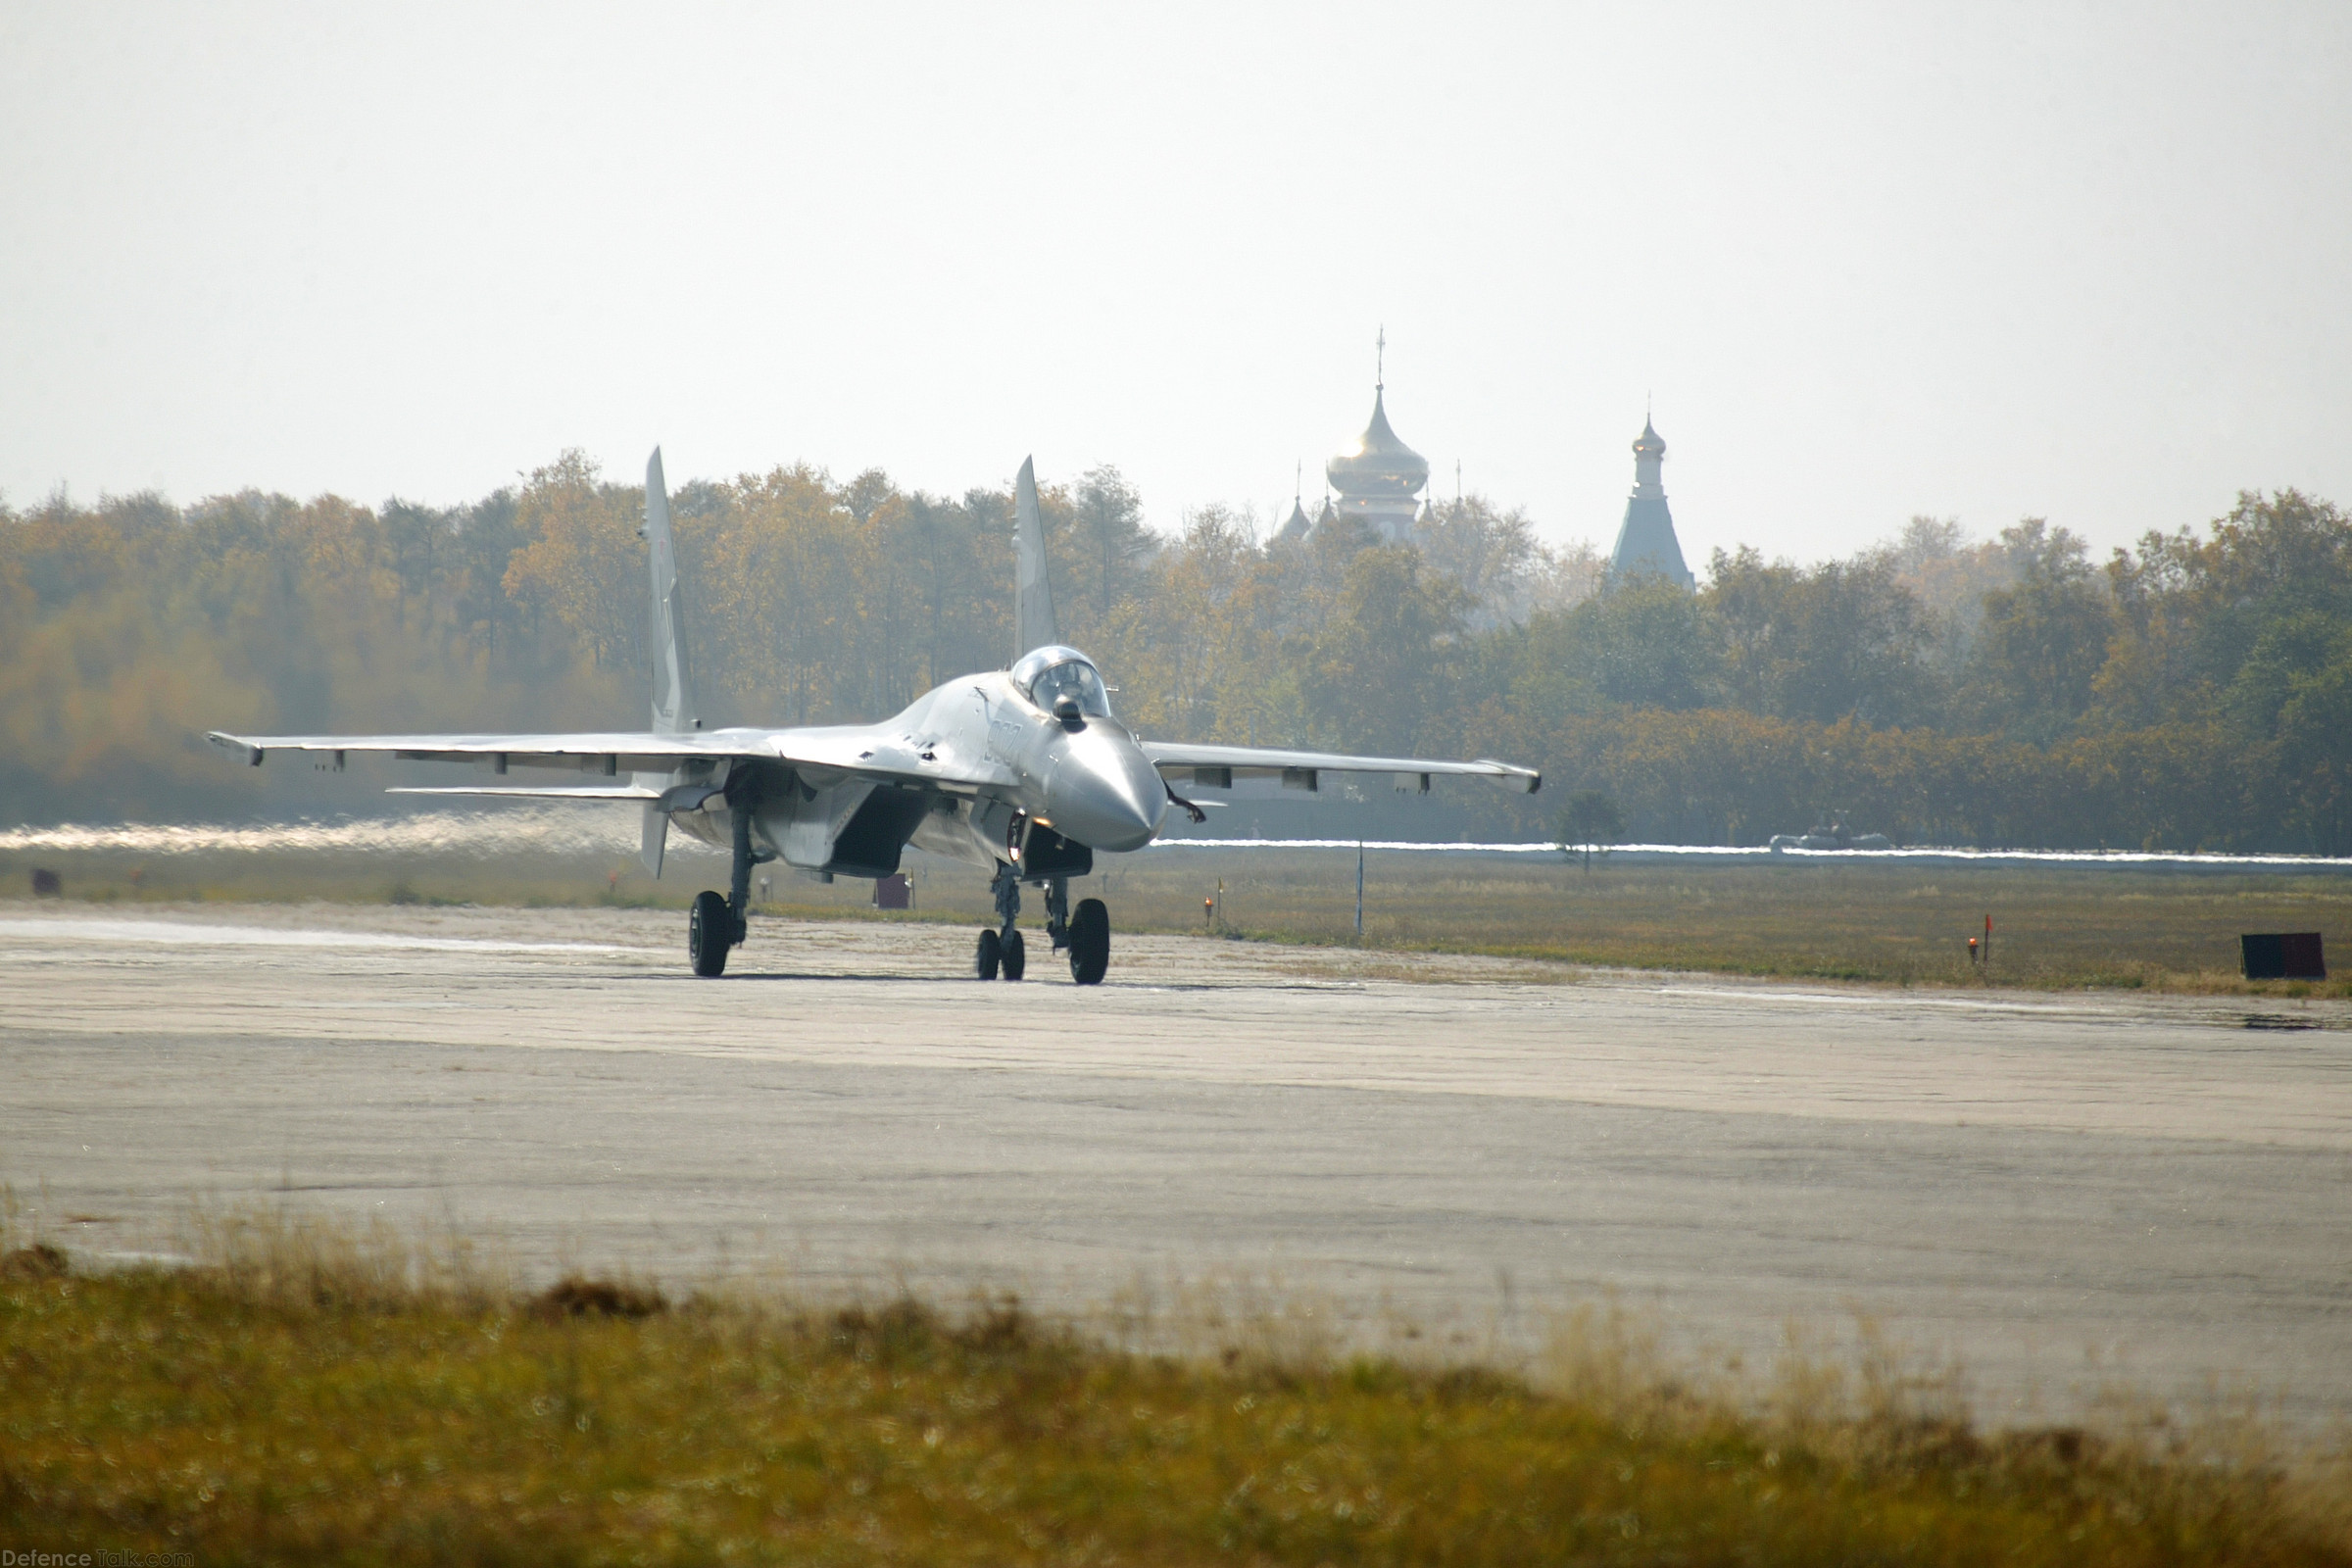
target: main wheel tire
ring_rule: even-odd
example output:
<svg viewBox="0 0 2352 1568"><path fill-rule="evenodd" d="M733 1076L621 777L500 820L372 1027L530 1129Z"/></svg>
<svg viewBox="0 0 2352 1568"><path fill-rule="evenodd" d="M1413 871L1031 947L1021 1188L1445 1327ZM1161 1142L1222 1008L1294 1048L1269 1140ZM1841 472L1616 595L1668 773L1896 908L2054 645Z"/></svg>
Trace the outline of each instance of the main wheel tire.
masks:
<svg viewBox="0 0 2352 1568"><path fill-rule="evenodd" d="M723 975L729 953L736 940L736 920L724 897L713 891L704 891L697 896L691 907L689 925L689 952L694 973L701 977L711 978Z"/></svg>
<svg viewBox="0 0 2352 1568"><path fill-rule="evenodd" d="M1079 904L1072 917L1069 932L1069 959L1073 981L1080 985L1099 985L1105 975L1109 958L1110 935L1106 906L1102 900L1088 899Z"/></svg>
<svg viewBox="0 0 2352 1568"><path fill-rule="evenodd" d="M999 933L992 928L985 928L980 932L977 944L975 965L978 978L985 981L998 978L1002 956L1002 946Z"/></svg>
<svg viewBox="0 0 2352 1568"><path fill-rule="evenodd" d="M1002 940L1002 956L1003 978L1008 981L1021 981L1025 972L1025 944L1021 933L1016 929L1004 934Z"/></svg>

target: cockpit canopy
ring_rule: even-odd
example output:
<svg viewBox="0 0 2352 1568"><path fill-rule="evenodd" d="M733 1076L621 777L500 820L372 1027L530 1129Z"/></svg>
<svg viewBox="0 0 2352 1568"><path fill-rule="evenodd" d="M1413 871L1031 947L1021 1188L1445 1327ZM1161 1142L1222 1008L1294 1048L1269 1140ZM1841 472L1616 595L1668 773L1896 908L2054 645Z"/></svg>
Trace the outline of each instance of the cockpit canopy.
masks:
<svg viewBox="0 0 2352 1568"><path fill-rule="evenodd" d="M1055 645L1037 648L1021 658L1010 669L1011 681L1041 707L1050 710L1065 695L1076 699L1081 713L1094 717L1110 717L1105 689L1100 675L1090 660L1073 648Z"/></svg>

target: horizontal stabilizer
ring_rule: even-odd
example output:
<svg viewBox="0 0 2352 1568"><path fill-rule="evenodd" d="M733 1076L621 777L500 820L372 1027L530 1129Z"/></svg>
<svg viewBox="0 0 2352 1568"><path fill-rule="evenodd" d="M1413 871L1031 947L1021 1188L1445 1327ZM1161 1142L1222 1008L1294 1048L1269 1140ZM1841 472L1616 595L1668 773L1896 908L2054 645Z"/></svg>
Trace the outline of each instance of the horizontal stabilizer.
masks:
<svg viewBox="0 0 2352 1568"><path fill-rule="evenodd" d="M626 784L626 786L559 789L522 786L390 787L384 793L405 795L449 796L537 800L565 800L602 802L658 800L662 792L649 787Z"/></svg>

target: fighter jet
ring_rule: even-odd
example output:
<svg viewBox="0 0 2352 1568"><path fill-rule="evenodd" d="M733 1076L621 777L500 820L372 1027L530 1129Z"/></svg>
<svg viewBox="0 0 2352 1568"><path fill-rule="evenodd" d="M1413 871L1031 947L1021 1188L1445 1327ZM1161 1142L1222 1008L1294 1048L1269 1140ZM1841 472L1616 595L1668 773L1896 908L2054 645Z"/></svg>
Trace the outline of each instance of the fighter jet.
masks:
<svg viewBox="0 0 2352 1568"><path fill-rule="evenodd" d="M998 923L979 932L973 969L981 980L1023 978L1026 945L1017 924L1023 885L1043 889L1049 939L1081 986L1101 983L1110 960L1111 925L1102 900L1068 903L1068 882L1091 874L1096 854L1135 852L1153 841L1172 808L1200 822L1204 811L1175 789L1231 791L1237 780L1278 778L1289 787L1314 791L1322 773L1396 774L1398 787L1428 792L1432 775L1472 775L1536 791L1539 773L1494 760L1460 761L1146 741L1115 717L1098 665L1056 635L1033 463L1024 461L1016 484L1016 647L1008 668L950 679L880 724L706 729L698 713L660 448L647 466L644 535L649 543L653 666L652 724L647 732L331 736L209 734L209 739L259 766L273 750L331 754L337 771L352 752L474 764L500 776L519 767L588 775L573 786L487 785L394 790L406 794L634 802L642 806L641 860L659 878L670 826L732 853L729 892L701 891L690 906L687 948L694 974L717 978L747 935L752 868L775 860L821 879L895 875L906 845L963 861L990 875Z"/></svg>

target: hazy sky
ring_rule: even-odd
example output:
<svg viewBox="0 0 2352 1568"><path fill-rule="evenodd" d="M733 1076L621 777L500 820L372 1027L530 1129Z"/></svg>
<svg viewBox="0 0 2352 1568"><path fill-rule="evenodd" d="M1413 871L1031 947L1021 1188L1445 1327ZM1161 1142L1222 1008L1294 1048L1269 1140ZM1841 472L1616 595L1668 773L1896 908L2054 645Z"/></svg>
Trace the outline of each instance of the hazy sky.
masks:
<svg viewBox="0 0 2352 1568"><path fill-rule="evenodd" d="M2299 486L2352 504L2352 5L2003 5L885 7L108 6L0 3L0 487L12 503L157 486L178 501L240 486L447 502L474 498L575 444L625 478L661 441L673 482L801 460L944 492L1005 479L1029 451L1049 480L1115 462L1164 527L1207 500L1287 506L1296 461L1318 495L1321 461L1363 427L1383 322L1393 422L1441 476L1531 510L1551 538L1614 539L1646 394L1670 448L1666 479L1688 555L1742 540L1804 559L1853 549L1927 512L1985 532L2034 513L2109 544L2216 515L2241 487Z"/></svg>

